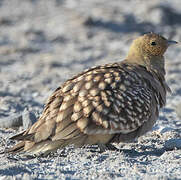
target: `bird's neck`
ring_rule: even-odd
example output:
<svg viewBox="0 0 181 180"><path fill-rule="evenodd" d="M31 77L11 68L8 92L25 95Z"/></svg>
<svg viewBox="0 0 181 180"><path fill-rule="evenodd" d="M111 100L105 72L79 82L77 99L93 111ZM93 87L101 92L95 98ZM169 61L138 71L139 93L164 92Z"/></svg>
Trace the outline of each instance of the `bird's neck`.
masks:
<svg viewBox="0 0 181 180"><path fill-rule="evenodd" d="M159 79L164 80L165 80L165 61L163 56L160 57L156 56L155 57L151 57L151 58L147 60L149 61L147 65L146 66L147 70L151 72L156 74L157 75Z"/></svg>
<svg viewBox="0 0 181 180"><path fill-rule="evenodd" d="M126 57L126 62L130 64L136 64L142 66L144 66L147 70L148 71L155 74L158 78L164 80L165 72L165 61L163 56L149 56L142 54L143 55L139 55L132 53L134 54L128 54L127 59Z"/></svg>

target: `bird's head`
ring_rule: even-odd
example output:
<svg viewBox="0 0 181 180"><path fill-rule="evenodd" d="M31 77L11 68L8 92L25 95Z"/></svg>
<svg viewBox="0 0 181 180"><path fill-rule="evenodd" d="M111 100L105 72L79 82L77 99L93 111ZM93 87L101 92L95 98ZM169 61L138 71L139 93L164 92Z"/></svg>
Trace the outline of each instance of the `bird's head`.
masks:
<svg viewBox="0 0 181 180"><path fill-rule="evenodd" d="M135 39L132 44L128 53L127 60L130 62L138 64L146 67L147 69L152 68L156 68L156 66L161 66L159 67L164 68L164 58L163 56L165 52L170 45L178 43L176 41L172 41L168 40L160 35L153 33L148 33Z"/></svg>

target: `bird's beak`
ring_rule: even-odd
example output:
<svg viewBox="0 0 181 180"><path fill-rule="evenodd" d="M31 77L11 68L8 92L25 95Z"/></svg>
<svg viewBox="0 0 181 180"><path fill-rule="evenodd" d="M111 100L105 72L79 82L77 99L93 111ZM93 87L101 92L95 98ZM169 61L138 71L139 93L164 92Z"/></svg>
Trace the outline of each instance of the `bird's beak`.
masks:
<svg viewBox="0 0 181 180"><path fill-rule="evenodd" d="M178 44L178 42L172 40L168 40L168 42L167 40L168 46L176 44Z"/></svg>

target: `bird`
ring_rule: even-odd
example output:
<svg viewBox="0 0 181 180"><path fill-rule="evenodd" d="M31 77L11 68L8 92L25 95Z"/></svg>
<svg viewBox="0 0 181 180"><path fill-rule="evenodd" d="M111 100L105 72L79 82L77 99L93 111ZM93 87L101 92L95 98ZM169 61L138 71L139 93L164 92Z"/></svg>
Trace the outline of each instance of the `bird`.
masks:
<svg viewBox="0 0 181 180"><path fill-rule="evenodd" d="M7 152L12 153L22 152L29 153L39 156L40 154L45 156L60 149L62 149L69 145L74 145L75 148L82 147L88 145L97 145L104 150L113 143L129 142L143 135L152 128L159 116L159 110L165 106L166 102L166 94L171 91L165 80L165 63L164 54L169 46L178 42L169 40L158 34L154 33L146 33L133 40L127 55L124 60L102 65L96 66L82 72L64 82L61 86L57 88L49 98L45 106L42 114L36 123L23 132L10 138L21 142L8 149Z"/></svg>

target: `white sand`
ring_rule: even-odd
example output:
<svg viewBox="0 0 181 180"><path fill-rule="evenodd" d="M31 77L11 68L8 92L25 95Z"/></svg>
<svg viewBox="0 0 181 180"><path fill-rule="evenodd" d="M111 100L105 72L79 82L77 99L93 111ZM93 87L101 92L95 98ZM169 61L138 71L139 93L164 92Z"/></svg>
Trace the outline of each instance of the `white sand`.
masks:
<svg viewBox="0 0 181 180"><path fill-rule="evenodd" d="M15 115L19 117L18 121L18 125L23 124L22 119L26 128L29 115L21 117L25 108L39 116L43 108L45 101L55 88L65 80L75 74L89 67L100 64L122 60L125 56L131 42L131 40L143 33L153 31L159 33L168 38L171 38L177 41L181 41L181 0L166 1L156 0L149 1L137 0L121 0L117 1L101 0L38 0L40 1L30 0L25 1L19 0L9 0L7 1L0 1L0 127L5 123L9 127L13 124ZM169 49L166 54L167 80L172 90L172 94L168 95L167 106L161 111L159 119L151 132L146 135L141 137L137 142L128 144L117 144L116 147L120 149L120 152L112 151L107 151L101 154L97 152L95 153L90 152L91 148L83 149L75 149L71 147L66 148L64 154L60 156L60 150L53 157L39 158L28 160L21 156L9 156L8 154L0 155L0 179L103 179L181 179L181 117L177 116L175 109L177 106L177 112L181 112L181 108L180 104L181 100L181 47L177 46ZM10 128L1 128L0 129L0 151L14 143L7 139L23 129L23 126L15 129Z"/></svg>

